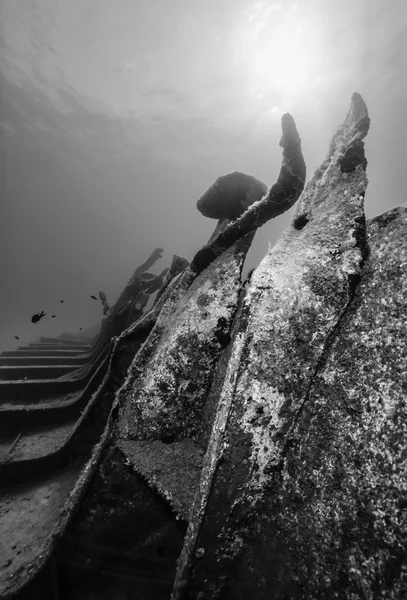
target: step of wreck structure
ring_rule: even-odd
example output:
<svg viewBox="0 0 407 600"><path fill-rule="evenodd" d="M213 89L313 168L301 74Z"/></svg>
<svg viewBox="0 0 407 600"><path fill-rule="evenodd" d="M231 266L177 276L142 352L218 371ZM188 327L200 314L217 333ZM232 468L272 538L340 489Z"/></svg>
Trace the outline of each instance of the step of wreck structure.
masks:
<svg viewBox="0 0 407 600"><path fill-rule="evenodd" d="M13 356L6 356L0 355L0 366L17 366L44 365L75 364L80 364L80 365L89 361L88 353L84 354L70 351L68 353L56 351L49 351L38 355L35 353L23 351L22 352L18 352Z"/></svg>
<svg viewBox="0 0 407 600"><path fill-rule="evenodd" d="M91 349L89 344L78 344L78 343L66 345L65 344L47 343L31 343L25 348L36 350L69 350L77 352L87 352Z"/></svg>
<svg viewBox="0 0 407 600"><path fill-rule="evenodd" d="M300 139L291 115L282 116L283 165L276 183L269 189L252 177L237 172L219 178L196 204L202 215L219 219L213 235L191 262L162 287L151 310L132 323L113 343L110 376L97 407L109 406L108 416L75 445L70 461L34 484L13 485L5 489L2 514L10 514L1 535L7 558L0 583L1 598L76 600L138 598L185 600L229 599L250 600L328 598L405 598L406 583L405 561L407 506L405 499L406 462L407 286L407 205L365 221L364 201L367 184L364 142L370 123L363 98L354 93L348 115L333 138L326 159L306 186ZM241 279L243 265L257 228L298 202L290 226L244 283ZM33 502L40 527L26 531ZM129 295L123 294L120 301L129 304Z"/></svg>
<svg viewBox="0 0 407 600"><path fill-rule="evenodd" d="M3 351L0 356L1 358L16 357L35 357L50 356L50 350L43 346L39 349L34 349L26 346L15 350ZM52 350L51 356L60 357L66 356L67 357L78 357L89 354L88 350L84 352L82 347L78 350L71 347L67 348L60 348Z"/></svg>
<svg viewBox="0 0 407 600"><path fill-rule="evenodd" d="M78 368L84 363L88 361L91 353L92 345L84 343L74 348L71 344L66 345L62 343L55 346L46 342L40 341L38 344L21 347L11 353L7 352L0 354L0 380L33 379L49 379L56 378ZM36 354L39 350L40 354Z"/></svg>
<svg viewBox="0 0 407 600"><path fill-rule="evenodd" d="M41 338L36 346L48 347L44 354L38 355L39 350L23 348L2 354L2 366L8 374L12 368L19 369L23 377L31 377L34 371L47 370L48 379L4 380L0 384L0 537L1 541L0 598L12 597L16 588L25 587L19 579L22 573L28 580L36 574L35 561L42 548L46 548L52 539L53 532L63 517L66 504L76 487L78 479L104 429L114 396L114 392L123 379L130 360L143 338L143 333L135 340L124 331L143 316L144 308L152 294L165 288L187 263L184 259L174 257L173 264L159 275L152 275L146 271L162 256L162 249L157 249L135 272L118 301L102 324L100 333L93 343L58 341ZM71 362L70 372L58 377L52 377L52 370L64 365L68 355ZM11 535L15 541L5 547L3 542ZM16 365L7 363L14 360L24 361ZM75 363L80 358L80 364Z"/></svg>
<svg viewBox="0 0 407 600"><path fill-rule="evenodd" d="M83 340L79 340L74 338L57 337L53 337L41 336L38 343L63 344L61 345L89 345L89 342Z"/></svg>

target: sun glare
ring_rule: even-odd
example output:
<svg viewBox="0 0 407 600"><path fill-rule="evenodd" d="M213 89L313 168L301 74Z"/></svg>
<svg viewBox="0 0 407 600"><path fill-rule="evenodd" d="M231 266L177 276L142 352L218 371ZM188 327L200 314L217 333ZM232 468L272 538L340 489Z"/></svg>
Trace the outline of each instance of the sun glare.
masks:
<svg viewBox="0 0 407 600"><path fill-rule="evenodd" d="M308 94L317 88L321 80L323 45L322 33L317 21L310 15L302 14L297 5L292 5L288 10L280 4L271 4L267 2L254 3L244 16L244 20L236 32L235 49L238 55L238 63L242 69L248 93L255 99L269 102L270 112L278 112L277 105L289 103L300 95Z"/></svg>

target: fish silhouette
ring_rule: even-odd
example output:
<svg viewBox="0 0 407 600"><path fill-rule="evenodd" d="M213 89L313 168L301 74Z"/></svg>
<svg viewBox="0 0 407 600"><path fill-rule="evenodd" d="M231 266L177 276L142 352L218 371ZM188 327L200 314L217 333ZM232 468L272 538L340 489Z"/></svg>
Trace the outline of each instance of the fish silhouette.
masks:
<svg viewBox="0 0 407 600"><path fill-rule="evenodd" d="M37 323L44 317L46 313L45 314L42 310L41 312L33 315L31 319L32 324L33 323Z"/></svg>
<svg viewBox="0 0 407 600"><path fill-rule="evenodd" d="M97 300L97 299L94 295L90 295L91 298Z"/></svg>
<svg viewBox="0 0 407 600"><path fill-rule="evenodd" d="M84 329L82 328L82 327L78 329L80 330Z"/></svg>
<svg viewBox="0 0 407 600"><path fill-rule="evenodd" d="M18 336L14 336L15 338L15 339L19 340L19 337Z"/></svg>
<svg viewBox="0 0 407 600"><path fill-rule="evenodd" d="M64 300L61 300L60 303L64 303Z"/></svg>
<svg viewBox="0 0 407 600"><path fill-rule="evenodd" d="M57 315L52 315L51 319L52 318L55 318L56 316Z"/></svg>

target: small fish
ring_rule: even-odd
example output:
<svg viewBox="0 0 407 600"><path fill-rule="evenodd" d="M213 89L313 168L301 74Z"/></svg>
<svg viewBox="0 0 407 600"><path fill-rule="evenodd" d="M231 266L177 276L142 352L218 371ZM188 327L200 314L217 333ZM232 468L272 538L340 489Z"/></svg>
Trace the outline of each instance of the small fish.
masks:
<svg viewBox="0 0 407 600"><path fill-rule="evenodd" d="M45 314L42 310L41 313L34 314L31 319L32 324L33 323L37 323L44 317L46 313Z"/></svg>
<svg viewBox="0 0 407 600"><path fill-rule="evenodd" d="M97 300L97 299L94 295L90 295L91 298Z"/></svg>
<svg viewBox="0 0 407 600"><path fill-rule="evenodd" d="M84 329L82 328L82 327L78 329L80 330Z"/></svg>
<svg viewBox="0 0 407 600"><path fill-rule="evenodd" d="M15 338L15 339L19 340L19 337L18 336L14 336Z"/></svg>
<svg viewBox="0 0 407 600"><path fill-rule="evenodd" d="M64 300L61 300L60 303L64 303Z"/></svg>
<svg viewBox="0 0 407 600"><path fill-rule="evenodd" d="M51 319L52 318L55 318L56 316L57 315L52 315Z"/></svg>

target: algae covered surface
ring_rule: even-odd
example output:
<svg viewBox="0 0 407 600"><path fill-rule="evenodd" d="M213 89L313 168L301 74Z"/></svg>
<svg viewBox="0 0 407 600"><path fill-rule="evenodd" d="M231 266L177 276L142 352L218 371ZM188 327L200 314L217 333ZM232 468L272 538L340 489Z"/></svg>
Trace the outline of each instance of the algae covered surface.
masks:
<svg viewBox="0 0 407 600"><path fill-rule="evenodd" d="M373 219L366 228L363 205L367 181L363 141L370 123L362 97L354 95L349 113L333 139L328 156L302 194L291 226L254 272L235 320L230 356L220 394L219 409L203 465L202 479L179 564L173 598L270 598L271 590L274 598L348 598L403 597L405 542L405 408L406 338L405 319L405 209Z"/></svg>

